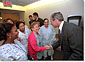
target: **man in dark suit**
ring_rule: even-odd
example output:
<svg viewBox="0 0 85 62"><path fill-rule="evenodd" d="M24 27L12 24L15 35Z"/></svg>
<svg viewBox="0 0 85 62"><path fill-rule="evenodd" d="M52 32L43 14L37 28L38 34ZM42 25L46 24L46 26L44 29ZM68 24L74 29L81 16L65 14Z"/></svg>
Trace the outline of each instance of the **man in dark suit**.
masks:
<svg viewBox="0 0 85 62"><path fill-rule="evenodd" d="M33 16L35 20L35 22L39 22L41 28L41 26L45 24L44 23L43 19L39 18L38 14L39 13L35 12L34 11Z"/></svg>
<svg viewBox="0 0 85 62"><path fill-rule="evenodd" d="M82 33L82 29L76 25L74 24L73 24L63 21L64 19L62 13L58 12L54 13L53 13L50 19L51 21L51 23L54 27L58 27L59 29L59 34L58 32L59 36L59 41L58 41L54 44L52 45L53 49L55 49L59 46L61 46L61 51L63 56L63 60L83 60L83 38L82 40L83 36Z"/></svg>
<svg viewBox="0 0 85 62"><path fill-rule="evenodd" d="M34 21L32 15L29 15L29 21L30 19L29 24L31 25Z"/></svg>

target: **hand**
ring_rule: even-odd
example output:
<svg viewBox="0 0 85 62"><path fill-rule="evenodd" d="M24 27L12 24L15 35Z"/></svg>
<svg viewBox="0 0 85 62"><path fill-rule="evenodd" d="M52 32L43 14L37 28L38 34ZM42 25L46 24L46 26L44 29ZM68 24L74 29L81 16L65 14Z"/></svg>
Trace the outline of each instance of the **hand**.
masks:
<svg viewBox="0 0 85 62"><path fill-rule="evenodd" d="M16 39L21 42L21 39L19 38Z"/></svg>
<svg viewBox="0 0 85 62"><path fill-rule="evenodd" d="M46 48L46 50L49 50L53 47L49 46L45 46Z"/></svg>

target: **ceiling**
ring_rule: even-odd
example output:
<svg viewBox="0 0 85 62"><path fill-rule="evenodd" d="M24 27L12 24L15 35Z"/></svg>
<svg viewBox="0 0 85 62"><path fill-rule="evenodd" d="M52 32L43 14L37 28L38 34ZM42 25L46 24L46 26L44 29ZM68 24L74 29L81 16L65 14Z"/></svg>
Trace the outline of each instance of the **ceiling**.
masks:
<svg viewBox="0 0 85 62"><path fill-rule="evenodd" d="M40 1L38 0L8 0L6 1L11 1L12 3L13 4L23 6L33 3L37 1ZM3 2L3 0L0 0L0 2Z"/></svg>

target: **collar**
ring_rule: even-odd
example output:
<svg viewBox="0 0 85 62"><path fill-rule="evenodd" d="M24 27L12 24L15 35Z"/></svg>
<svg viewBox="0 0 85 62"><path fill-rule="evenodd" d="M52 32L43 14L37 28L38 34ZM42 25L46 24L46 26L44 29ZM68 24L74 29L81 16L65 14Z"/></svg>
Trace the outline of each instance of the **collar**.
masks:
<svg viewBox="0 0 85 62"><path fill-rule="evenodd" d="M36 22L38 19L37 17Z"/></svg>
<svg viewBox="0 0 85 62"><path fill-rule="evenodd" d="M64 21L62 21L59 27L60 30L60 34L62 32L62 28L64 23Z"/></svg>
<svg viewBox="0 0 85 62"><path fill-rule="evenodd" d="M5 40L1 40L0 42L0 46L4 44Z"/></svg>
<svg viewBox="0 0 85 62"><path fill-rule="evenodd" d="M39 35L41 34L37 33L36 36L38 34ZM36 34L33 32L32 32L32 33Z"/></svg>

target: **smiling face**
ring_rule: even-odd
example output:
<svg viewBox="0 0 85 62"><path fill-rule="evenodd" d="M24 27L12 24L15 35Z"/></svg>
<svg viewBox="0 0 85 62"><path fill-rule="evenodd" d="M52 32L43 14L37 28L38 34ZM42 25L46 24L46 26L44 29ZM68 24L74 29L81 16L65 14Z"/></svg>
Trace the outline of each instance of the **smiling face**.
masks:
<svg viewBox="0 0 85 62"><path fill-rule="evenodd" d="M64 18L62 13L60 12L56 12L52 14L50 19L51 21L51 23L55 28L60 26L61 22L64 21Z"/></svg>
<svg viewBox="0 0 85 62"><path fill-rule="evenodd" d="M30 20L33 20L33 17L29 17Z"/></svg>
<svg viewBox="0 0 85 62"><path fill-rule="evenodd" d="M18 32L16 26L13 26L10 31L10 32L7 33L7 37L9 38L6 39L16 40L14 39L18 38ZM15 41L11 41L9 42L13 42ZM11 37L11 38L10 39L10 37Z"/></svg>
<svg viewBox="0 0 85 62"><path fill-rule="evenodd" d="M22 23L20 23L19 26L20 31L24 32L25 30L25 25Z"/></svg>
<svg viewBox="0 0 85 62"><path fill-rule="evenodd" d="M33 15L34 19L35 19L39 18L35 15Z"/></svg>
<svg viewBox="0 0 85 62"><path fill-rule="evenodd" d="M58 20L57 19L53 20L54 19L50 18L51 24L52 24L54 28L59 27L59 23L60 24Z"/></svg>
<svg viewBox="0 0 85 62"><path fill-rule="evenodd" d="M39 24L35 24L33 28L32 27L32 31L36 32L37 34L39 30L40 29Z"/></svg>
<svg viewBox="0 0 85 62"><path fill-rule="evenodd" d="M44 22L45 27L48 27L49 23L48 19L47 21L46 19Z"/></svg>
<svg viewBox="0 0 85 62"><path fill-rule="evenodd" d="M18 38L18 32L16 26L13 26L10 33L11 33L11 37L14 39Z"/></svg>

